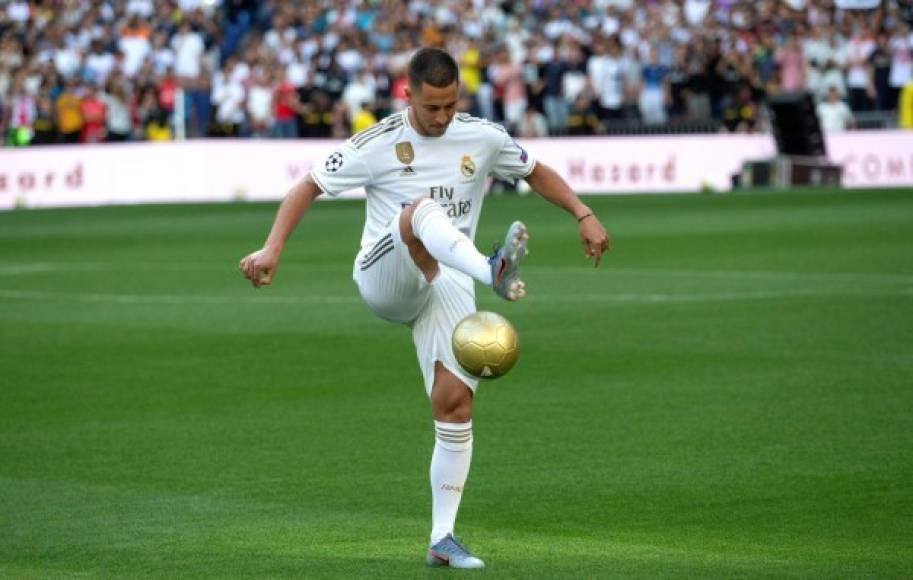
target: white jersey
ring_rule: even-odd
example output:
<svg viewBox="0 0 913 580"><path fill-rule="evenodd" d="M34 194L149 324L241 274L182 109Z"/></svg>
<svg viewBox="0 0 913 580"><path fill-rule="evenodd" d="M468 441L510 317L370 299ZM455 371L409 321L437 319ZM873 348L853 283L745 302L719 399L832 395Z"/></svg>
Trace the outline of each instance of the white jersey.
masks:
<svg viewBox="0 0 913 580"><path fill-rule="evenodd" d="M491 175L511 181L528 176L536 164L500 125L462 113L456 114L442 137L424 137L411 126L408 109L390 116L346 141L326 158L325 162L311 171L311 177L325 193L334 196L349 190L364 187L366 192L366 221L361 241L362 248L376 240L401 208L422 197L430 197L440 203L456 227L472 239L478 222L485 189Z"/></svg>

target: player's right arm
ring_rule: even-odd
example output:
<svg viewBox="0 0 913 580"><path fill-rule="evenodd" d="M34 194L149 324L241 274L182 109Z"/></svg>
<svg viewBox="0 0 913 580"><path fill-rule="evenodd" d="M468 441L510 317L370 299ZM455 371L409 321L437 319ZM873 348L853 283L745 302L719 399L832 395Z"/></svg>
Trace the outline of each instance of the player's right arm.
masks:
<svg viewBox="0 0 913 580"><path fill-rule="evenodd" d="M357 146L351 140L343 144L329 155L323 164L319 164L300 182L289 191L281 203L271 230L263 248L250 254L241 260L239 267L243 275L257 288L271 283L274 276L275 270L286 241L302 217L308 210L315 199L322 193L335 196L345 191L365 186L371 180L371 172ZM381 131L382 127L365 131Z"/></svg>
<svg viewBox="0 0 913 580"><path fill-rule="evenodd" d="M323 192L309 175L289 190L279 207L271 230L263 247L243 258L240 262L239 267L243 275L250 280L255 288L270 284L286 241L302 217L309 210L311 203Z"/></svg>

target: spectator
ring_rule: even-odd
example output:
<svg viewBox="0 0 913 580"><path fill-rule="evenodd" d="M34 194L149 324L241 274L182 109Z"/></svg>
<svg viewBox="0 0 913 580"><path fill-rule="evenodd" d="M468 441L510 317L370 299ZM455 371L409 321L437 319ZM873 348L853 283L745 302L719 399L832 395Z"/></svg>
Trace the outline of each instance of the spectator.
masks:
<svg viewBox="0 0 913 580"><path fill-rule="evenodd" d="M599 117L603 120L619 120L625 117L624 107L625 91L625 65L621 50L621 46L616 38L598 42L595 54L587 63L587 74L590 85L597 99L599 110Z"/></svg>
<svg viewBox="0 0 913 580"><path fill-rule="evenodd" d="M355 75L354 79L347 84L342 96L342 100L353 114L357 111L363 108L363 104L373 105L376 99L376 91L377 93L376 81L370 70L364 69Z"/></svg>
<svg viewBox="0 0 913 580"><path fill-rule="evenodd" d="M55 105L55 118L59 138L62 143L73 144L80 142L84 121L82 110L82 102L75 79L71 79L66 83L64 91L59 96Z"/></svg>
<svg viewBox="0 0 913 580"><path fill-rule="evenodd" d="M913 81L913 36L910 32L910 27L905 23L900 23L889 43L892 57L889 79L888 106L892 111L896 108L900 91L907 84Z"/></svg>
<svg viewBox="0 0 913 580"><path fill-rule="evenodd" d="M141 88L136 97L136 108L133 117L133 129L132 133L133 139L142 140L146 138L147 128L150 125L159 117L161 110L158 105L158 101L155 88L152 85Z"/></svg>
<svg viewBox="0 0 913 580"><path fill-rule="evenodd" d="M539 75L542 85L542 102L550 133L556 135L564 134L567 129L567 118L568 106L563 94L563 78L570 68L567 58L568 48L562 45L556 54L551 50L552 54L544 56L539 65Z"/></svg>
<svg viewBox="0 0 913 580"><path fill-rule="evenodd" d="M174 53L174 74L181 79L195 79L201 74L202 58L205 47L202 35L194 30L189 21L185 20L180 26L177 34L172 38L170 46Z"/></svg>
<svg viewBox="0 0 913 580"><path fill-rule="evenodd" d="M590 136L598 134L602 132L602 126L599 119L594 110L594 106L590 98L584 94L580 94L575 100L571 109L568 115L568 135L575 136Z"/></svg>
<svg viewBox="0 0 913 580"><path fill-rule="evenodd" d="M81 111L83 120L82 133L80 140L81 143L97 143L104 142L106 137L107 113L105 104L94 85L86 85L86 93L81 103Z"/></svg>
<svg viewBox="0 0 913 580"><path fill-rule="evenodd" d="M377 122L377 119L371 109L371 104L368 102L364 102L359 104L352 115L351 122L351 134L356 134L369 128Z"/></svg>
<svg viewBox="0 0 913 580"><path fill-rule="evenodd" d="M890 84L890 74L892 62L892 55L889 42L890 38L887 34L881 33L876 38L876 45L868 60L870 68L871 86L871 91L874 92L875 106L876 110L892 110L892 90Z"/></svg>
<svg viewBox="0 0 913 580"><path fill-rule="evenodd" d="M58 137L55 129L53 103L49 94L46 92L38 96L36 103L36 113L33 125L34 134L30 144L37 145L48 145L57 142Z"/></svg>
<svg viewBox="0 0 913 580"><path fill-rule="evenodd" d="M273 111L273 93L270 76L267 70L261 68L254 71L253 80L247 92L246 108L249 124L249 129L252 136L260 138L269 137L272 131L274 122Z"/></svg>
<svg viewBox="0 0 913 580"><path fill-rule="evenodd" d="M174 104L177 97L177 93L180 86L171 69L167 69L159 80L156 87L158 100L160 109L171 115L174 110Z"/></svg>
<svg viewBox="0 0 913 580"><path fill-rule="evenodd" d="M646 124L651 125L664 124L667 120L666 106L669 101L669 86L666 67L658 63L657 55L655 49L650 48L646 65L642 69L642 80L639 101L639 108L641 117Z"/></svg>
<svg viewBox="0 0 913 580"><path fill-rule="evenodd" d="M729 96L723 110L723 120L725 128L730 132L745 133L755 132L758 126L759 114L759 105L750 85L744 83L734 94Z"/></svg>
<svg viewBox="0 0 913 580"><path fill-rule="evenodd" d="M869 62L876 47L876 43L869 30L866 26L860 26L849 41L847 48L847 63L846 82L849 99L849 105L854 112L867 111L873 108L874 89L871 76L871 67Z"/></svg>
<svg viewBox="0 0 913 580"><path fill-rule="evenodd" d="M806 67L804 53L795 36L790 36L787 40L784 45L777 53L776 60L779 67L779 86L785 92L798 92L804 90L806 86Z"/></svg>
<svg viewBox="0 0 913 580"><path fill-rule="evenodd" d="M172 131L167 112L157 108L155 115L145 124L145 138L150 141L155 142L164 142L172 140Z"/></svg>
<svg viewBox="0 0 913 580"><path fill-rule="evenodd" d="M188 133L191 138L207 136L211 131L212 117L211 80L212 76L209 71L209 65L204 63L203 74L194 79L186 79L184 84L185 112L185 121L188 127Z"/></svg>
<svg viewBox="0 0 913 580"><path fill-rule="evenodd" d="M842 101L837 87L829 87L827 94L826 99L817 105L817 112L823 132L840 132L854 128L855 124L852 112L845 102Z"/></svg>
<svg viewBox="0 0 913 580"><path fill-rule="evenodd" d="M118 42L118 49L124 56L120 65L121 69L129 78L133 78L141 68L151 49L150 39L150 31L142 22L137 15L133 15L121 30Z"/></svg>
<svg viewBox="0 0 913 580"><path fill-rule="evenodd" d="M168 39L167 34L162 31L157 31L152 35L151 58L153 63L154 73L159 76L163 75L167 70L174 69L176 56L173 49L167 45Z"/></svg>
<svg viewBox="0 0 913 580"><path fill-rule="evenodd" d="M302 107L298 98L295 86L290 82L287 71L283 71L281 67L276 71L282 80L277 84L274 90L274 124L273 137L283 139L293 139L298 137L298 127L297 116Z"/></svg>
<svg viewBox="0 0 913 580"><path fill-rule="evenodd" d="M688 78L685 67L684 51L679 51L676 60L668 74L669 90L669 106L668 111L671 121L681 121L685 119L687 115Z"/></svg>
<svg viewBox="0 0 913 580"><path fill-rule="evenodd" d="M106 124L107 142L122 142L130 139L133 131L133 123L130 110L130 99L126 90L121 82L110 82L105 92L101 97L106 109Z"/></svg>
<svg viewBox="0 0 913 580"><path fill-rule="evenodd" d="M459 57L460 78L462 88L466 95L472 102L472 108L476 108L476 96L480 88L482 81L481 66L482 56L473 38L466 38L465 45L458 53Z"/></svg>
<svg viewBox="0 0 913 580"><path fill-rule="evenodd" d="M522 119L518 127L517 136L521 138L540 138L549 136L547 120L544 115L533 107L528 107L525 111Z"/></svg>
<svg viewBox="0 0 913 580"><path fill-rule="evenodd" d="M761 114L766 93L811 89L822 98L831 85L846 93L854 110L895 108L898 89L913 78L913 39L909 29L913 5L909 0L886 0L878 10L845 10L834 2L713 0L584 0L579 3L536 2L519 5L491 0L372 2L349 0L262 2L235 0L226 2L127 0L116 2L28 2L17 0L3 4L0 30L0 121L10 126L14 81L19 78L22 92L39 102L43 94L51 100L59 140L83 133L80 96L66 88L70 79L104 88L113 78L136 98L132 138L146 138L146 126L163 113L168 121L150 135L170 137L176 98L182 89L184 117L176 120L190 138L212 134L247 135L252 68L271 72L266 88L273 95L267 116L276 136L344 136L366 119L361 102L372 101L372 112L381 117L405 106L405 63L421 43L447 46L458 59L464 92L459 105L474 114L511 124L525 124L528 107L544 113L552 136L567 133L568 113L580 96L595 102L595 114L625 130L636 128L629 121L641 117L651 123L682 119L705 121L715 118L730 129L745 95L741 87L750 85L750 101ZM575 132L596 130L578 111ZM108 100L106 117L117 116L118 107ZM158 90L158 104L149 100L149 86ZM290 97L288 83L296 90L297 100Z"/></svg>
<svg viewBox="0 0 913 580"><path fill-rule="evenodd" d="M321 90L315 90L310 93L310 98L303 101L301 120L301 134L304 137L317 138L329 138L332 134L335 120L332 107L332 102L327 94Z"/></svg>
<svg viewBox="0 0 913 580"><path fill-rule="evenodd" d="M521 67L511 59L511 55L507 48L500 48L497 53L495 63L491 65L490 74L495 90L495 94L499 96L502 101L504 123L511 128L519 125L527 105L526 90Z"/></svg>
<svg viewBox="0 0 913 580"><path fill-rule="evenodd" d="M37 112L37 105L35 97L26 90L24 80L21 76L14 80L9 105L6 142L11 145L16 146L28 145L34 134L34 124Z"/></svg>
<svg viewBox="0 0 913 580"><path fill-rule="evenodd" d="M709 90L710 80L708 73L707 50L707 43L700 37L687 50L687 82L686 103L687 117L692 120L699 121L709 120L711 116L711 102Z"/></svg>
<svg viewBox="0 0 913 580"><path fill-rule="evenodd" d="M105 51L101 39L94 39L91 43L91 52L86 56L83 76L88 81L93 83L97 86L104 86L108 78L115 66L115 61L113 53Z"/></svg>

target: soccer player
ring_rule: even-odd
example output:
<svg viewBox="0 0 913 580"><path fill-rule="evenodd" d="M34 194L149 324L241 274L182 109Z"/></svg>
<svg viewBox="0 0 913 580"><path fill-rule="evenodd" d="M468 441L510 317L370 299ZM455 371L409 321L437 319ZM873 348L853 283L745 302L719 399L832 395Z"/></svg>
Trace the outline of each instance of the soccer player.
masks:
<svg viewBox="0 0 913 580"><path fill-rule="evenodd" d="M608 235L591 209L582 203L556 171L532 159L498 124L456 112L459 90L459 69L451 56L441 49L423 48L409 62L408 109L390 116L349 139L327 156L326 161L286 193L264 246L241 260L239 268L257 289L272 282L285 242L315 198L324 193L331 196L363 186L367 195L366 221L352 275L363 300L374 313L385 319L410 326L435 424L436 439L430 466L432 493L432 528L427 559L428 565L478 569L485 565L453 537L454 524L469 469L473 441L471 416L473 397L479 381L462 371L451 350L451 335L458 321L475 311L474 279L490 287L501 297L513 301L525 296L525 287L519 275L519 263L525 254L528 236L525 225L518 221L509 226L503 245L489 258L479 252L472 242L480 213L486 181L492 175L509 180L525 179L535 192L575 216L585 253L597 267L602 254L609 248Z"/></svg>

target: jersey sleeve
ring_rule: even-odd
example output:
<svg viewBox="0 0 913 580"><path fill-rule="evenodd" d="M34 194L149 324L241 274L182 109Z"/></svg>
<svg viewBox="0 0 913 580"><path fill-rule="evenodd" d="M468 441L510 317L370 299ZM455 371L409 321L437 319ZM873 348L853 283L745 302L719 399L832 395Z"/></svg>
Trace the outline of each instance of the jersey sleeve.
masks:
<svg viewBox="0 0 913 580"><path fill-rule="evenodd" d="M372 178L370 169L359 151L346 142L328 155L323 162L314 167L311 171L310 175L320 189L329 195L335 196L347 191L367 185Z"/></svg>
<svg viewBox="0 0 913 580"><path fill-rule="evenodd" d="M496 155L495 162L491 171L494 176L507 181L515 181L527 177L532 171L535 166L535 160L531 158L527 151L520 146L510 135L505 132L501 134L503 138L499 150Z"/></svg>

